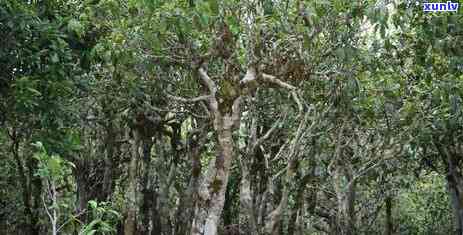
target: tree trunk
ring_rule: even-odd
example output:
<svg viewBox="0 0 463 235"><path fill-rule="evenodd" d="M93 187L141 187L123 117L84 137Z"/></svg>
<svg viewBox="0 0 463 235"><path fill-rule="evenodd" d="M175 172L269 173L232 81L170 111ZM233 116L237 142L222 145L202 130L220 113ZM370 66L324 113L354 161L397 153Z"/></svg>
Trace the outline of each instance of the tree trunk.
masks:
<svg viewBox="0 0 463 235"><path fill-rule="evenodd" d="M191 234L194 235L216 235L219 222L225 201L225 194L228 182L230 167L233 158L234 150L234 142L232 136L232 131L233 121L231 115L224 115L216 114L214 125L218 140L218 152L216 158L209 163L208 171L199 191L199 203L195 210L195 216L193 220Z"/></svg>
<svg viewBox="0 0 463 235"><path fill-rule="evenodd" d="M447 175L447 182L448 190L450 195L451 203L453 209L454 219L454 234L457 235L462 235L463 233L463 209L461 195L456 185L456 183L454 179L451 175Z"/></svg>
<svg viewBox="0 0 463 235"><path fill-rule="evenodd" d="M448 190L450 195L452 207L453 207L454 219L454 225L455 229L454 230L456 235L463 235L463 177L459 169L458 164L458 158L450 154L446 148L440 148L441 155L443 161L447 163L447 168L448 172L447 177Z"/></svg>
<svg viewBox="0 0 463 235"><path fill-rule="evenodd" d="M343 165L338 165L335 170L335 174L334 179L336 183L336 191L338 202L338 206L337 217L334 226L333 234L351 235L355 235L355 207L356 187L356 183L352 178L352 174L349 169L344 169ZM348 184L346 189L344 190L345 187L343 183L343 175L347 180Z"/></svg>
<svg viewBox="0 0 463 235"><path fill-rule="evenodd" d="M343 212L344 218L343 217L345 229L345 235L354 235L355 233L355 209L356 187L356 182L350 182L354 179L352 179L352 175L349 171L346 174L349 183L350 183L346 190L347 190L345 195L344 197L343 206L344 214Z"/></svg>
<svg viewBox="0 0 463 235"><path fill-rule="evenodd" d="M297 191L295 199L295 204L291 210L290 215L290 217L288 225L288 235L292 235L294 234L299 230L298 225L298 218L300 217L300 213L303 209L305 200L304 196L306 193L306 188L307 184L311 181L314 176L315 172L315 167L312 167L308 173L303 177L300 180Z"/></svg>
<svg viewBox="0 0 463 235"><path fill-rule="evenodd" d="M30 173L26 175L26 170L24 167L19 154L19 142L15 139L13 139L13 143L11 148L17 167L19 175L21 185L22 189L22 196L24 207L24 214L26 218L26 222L24 223L23 230L26 235L40 235L40 230L38 226L38 210L34 207L33 200L33 194L32 189L34 186L33 179L30 177L34 177L33 174L34 168L31 164L32 159L27 160L27 167Z"/></svg>
<svg viewBox="0 0 463 235"><path fill-rule="evenodd" d="M282 183L283 184L282 195L277 207L267 216L265 224L265 234L272 235L276 235L281 234L281 229L282 217L286 210L287 210L289 193L294 187L293 183L297 168L296 170L295 166L296 162L294 159L290 159L288 165L285 177Z"/></svg>
<svg viewBox="0 0 463 235"><path fill-rule="evenodd" d="M206 141L207 133L205 131L198 137L189 139L192 141L187 145L190 149L187 153L187 155L191 161L191 175L188 187L183 193L180 199L180 202L175 216L176 220L175 225L175 235L183 235L189 234L189 230L191 229L191 225L194 214L194 210L198 196L197 195L198 192L199 178L201 174L202 167L201 162L201 155L200 157L201 149Z"/></svg>
<svg viewBox="0 0 463 235"><path fill-rule="evenodd" d="M161 215L158 209L158 194L157 192L153 190L153 203L154 203L151 210L151 220L152 226L151 235L157 235L162 234L162 225L161 218L160 220Z"/></svg>
<svg viewBox="0 0 463 235"><path fill-rule="evenodd" d="M347 222L348 229L346 235L354 235L355 233L355 221L356 223L355 216L355 205L356 189L356 185L354 182L348 189L348 195L346 200L347 206L347 214L348 224Z"/></svg>
<svg viewBox="0 0 463 235"><path fill-rule="evenodd" d="M257 227L256 223L257 223L252 197L251 188L251 184L248 159L241 159L241 173L242 171L240 190L240 212L239 217L240 215L239 221L241 230L246 232L246 234L254 235L258 235Z"/></svg>
<svg viewBox="0 0 463 235"><path fill-rule="evenodd" d="M386 216L385 235L392 235L394 232L394 227L392 215L393 201L391 196L388 196L386 199Z"/></svg>
<svg viewBox="0 0 463 235"><path fill-rule="evenodd" d="M104 170L103 177L102 190L101 195L99 199L103 201L110 201L111 197L113 191L114 185L113 177L115 164L114 163L114 159L116 144L116 134L113 127L112 123L110 123L106 130L107 134L105 142L106 147L106 155L104 159Z"/></svg>
<svg viewBox="0 0 463 235"><path fill-rule="evenodd" d="M29 198L33 198L32 216L30 221L32 228L32 234L35 235L41 234L40 229L40 222L39 220L40 216L40 212L42 205L42 180L39 176L35 175L35 171L37 170L38 160L30 156L27 160L27 165L29 173L30 185L30 192L32 196Z"/></svg>
<svg viewBox="0 0 463 235"><path fill-rule="evenodd" d="M288 206L289 192L295 191L298 185L294 182L299 171L299 156L301 145L301 141L303 134L306 130L308 121L308 112L305 116L300 123L295 136L292 140L287 153L288 155L287 163L286 174L282 181L283 187L282 191L282 195L278 205L268 216L265 223L265 234L277 235L282 233L282 218L286 211ZM270 179L269 187L272 184Z"/></svg>
<svg viewBox="0 0 463 235"><path fill-rule="evenodd" d="M85 159L83 159L78 161L76 165L76 169L74 171L74 175L76 183L77 189L77 207L76 205L77 214L80 214L79 218L83 223L87 223L87 218L86 214L88 213L83 213L87 208L88 203L89 199L88 191L87 172L88 167Z"/></svg>
<svg viewBox="0 0 463 235"><path fill-rule="evenodd" d="M150 227L151 215L152 208L156 207L155 206L155 202L153 201L155 198L154 193L155 193L150 184L149 178L149 174L151 167L151 148L152 144L150 140L145 139L143 142L143 176L141 184L142 192L143 196L141 210L140 208L140 213L142 218L142 222L141 226L139 230L140 234L144 235L148 235L153 228Z"/></svg>
<svg viewBox="0 0 463 235"><path fill-rule="evenodd" d="M134 137L132 143L132 150L131 159L128 168L128 185L126 193L126 202L124 228L124 235L136 235L136 217L137 205L136 201L137 197L136 191L137 187L137 171L138 159L140 158L140 154L139 150L140 146L140 138L138 133L135 131L133 131Z"/></svg>

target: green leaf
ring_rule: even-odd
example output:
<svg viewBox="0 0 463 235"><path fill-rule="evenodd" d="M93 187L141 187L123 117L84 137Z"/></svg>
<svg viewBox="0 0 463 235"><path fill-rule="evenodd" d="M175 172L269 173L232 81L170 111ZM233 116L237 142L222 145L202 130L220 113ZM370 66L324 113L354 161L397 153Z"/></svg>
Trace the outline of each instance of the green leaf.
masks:
<svg viewBox="0 0 463 235"><path fill-rule="evenodd" d="M101 229L102 231L107 232L115 231L109 224L103 221L100 222Z"/></svg>
<svg viewBox="0 0 463 235"><path fill-rule="evenodd" d="M380 34L382 38L385 38L386 36L386 26L385 25L381 25L380 28Z"/></svg>
<svg viewBox="0 0 463 235"><path fill-rule="evenodd" d="M80 22L75 19L71 19L68 23L68 28L71 32L75 32L79 37L82 37L84 33L84 27Z"/></svg>
<svg viewBox="0 0 463 235"><path fill-rule="evenodd" d="M322 5L326 6L330 6L331 5L331 1L325 0L317 0L316 3Z"/></svg>
<svg viewBox="0 0 463 235"><path fill-rule="evenodd" d="M96 233L98 231L94 229L89 231L83 234L87 235L92 235Z"/></svg>
<svg viewBox="0 0 463 235"><path fill-rule="evenodd" d="M211 12L214 16L218 15L219 11L219 5L217 0L208 0L209 10L210 8Z"/></svg>
<svg viewBox="0 0 463 235"><path fill-rule="evenodd" d="M79 233L81 235L88 235L95 234L97 230L93 229L96 225L100 223L102 221L99 219L95 219L97 220L94 220L87 225L85 226L84 227Z"/></svg>
<svg viewBox="0 0 463 235"><path fill-rule="evenodd" d="M43 146L42 142L38 141L36 142L31 144L31 145L36 147L40 149L44 148L43 147Z"/></svg>
<svg viewBox="0 0 463 235"><path fill-rule="evenodd" d="M90 207L94 209L97 208L97 202L93 200L91 200L87 203L89 203Z"/></svg>
<svg viewBox="0 0 463 235"><path fill-rule="evenodd" d="M67 162L68 165L72 168L76 169L76 165L75 164L71 162Z"/></svg>
<svg viewBox="0 0 463 235"><path fill-rule="evenodd" d="M334 2L333 0L334 7L337 12L339 12L343 11L344 6L343 5L343 1L339 0L335 0Z"/></svg>
<svg viewBox="0 0 463 235"><path fill-rule="evenodd" d="M29 87L26 89L30 91L33 93L38 96L39 96L43 95L37 90L33 88Z"/></svg>
<svg viewBox="0 0 463 235"><path fill-rule="evenodd" d="M58 175L61 170L61 163L60 159L56 157L51 157L53 158L48 159L48 166L50 169L53 175Z"/></svg>
<svg viewBox="0 0 463 235"><path fill-rule="evenodd" d="M59 58L57 54L55 53L53 53L51 57L51 62L56 63L58 63L59 62Z"/></svg>
<svg viewBox="0 0 463 235"><path fill-rule="evenodd" d="M338 58L343 60L346 56L345 50L343 48L340 48L336 49L335 53Z"/></svg>
<svg viewBox="0 0 463 235"><path fill-rule="evenodd" d="M116 217L118 218L121 217L120 213L114 210L110 209L108 210L107 211L107 212L112 214Z"/></svg>

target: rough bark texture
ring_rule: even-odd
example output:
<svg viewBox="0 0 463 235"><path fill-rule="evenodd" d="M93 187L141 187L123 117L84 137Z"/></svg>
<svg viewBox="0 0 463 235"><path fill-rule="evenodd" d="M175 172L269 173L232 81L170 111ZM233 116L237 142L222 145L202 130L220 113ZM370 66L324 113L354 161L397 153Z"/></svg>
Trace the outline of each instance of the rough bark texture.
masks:
<svg viewBox="0 0 463 235"><path fill-rule="evenodd" d="M225 201L225 193L228 182L230 167L234 153L234 144L232 136L232 129L233 123L231 115L225 115L222 117L219 113L215 118L214 128L217 134L218 142L218 152L216 158L212 160L209 165L208 172L201 186L199 194L199 205L196 209L195 216L193 220L191 233L194 235L216 235L219 222Z"/></svg>
<svg viewBox="0 0 463 235"><path fill-rule="evenodd" d="M453 209L454 219L454 234L459 235L463 235L463 176L460 171L459 166L461 159L457 156L456 151L451 151L451 148L441 143L436 139L435 145L439 152L442 161L447 167L447 177L446 175L448 191L450 195L451 204Z"/></svg>
<svg viewBox="0 0 463 235"><path fill-rule="evenodd" d="M114 175L114 168L118 164L114 164L114 160L116 151L116 136L117 136L112 123L110 122L108 125L106 132L106 138L105 142L106 148L106 154L104 160L104 171L103 176L102 189L101 193L100 200L106 201L110 200L110 198L113 192L114 187L114 183L113 179Z"/></svg>
<svg viewBox="0 0 463 235"><path fill-rule="evenodd" d="M455 181L453 177L449 175L448 177L447 175L447 180L448 190L450 195L451 203L453 209L454 219L454 234L457 235L462 235L463 233L463 213L462 196L458 189L458 188Z"/></svg>
<svg viewBox="0 0 463 235"><path fill-rule="evenodd" d="M336 220L332 226L333 232L331 233L336 234L351 235L355 234L355 206L356 186L355 182L351 182L352 178L352 174L346 169L341 165L338 165L335 173L334 178L336 182L336 191L338 202L338 207L337 216ZM349 183L345 189L344 189L342 181L343 177L347 179Z"/></svg>
<svg viewBox="0 0 463 235"><path fill-rule="evenodd" d="M349 186L347 190L347 196L345 200L346 206L345 204L346 210L346 216L347 224L346 235L354 235L355 233L355 225L356 221L355 208L356 188L356 184L354 183L350 185Z"/></svg>
<svg viewBox="0 0 463 235"><path fill-rule="evenodd" d="M28 198L31 198L33 202L32 207L32 213L30 218L31 230L31 234L36 235L41 234L40 227L40 220L39 222L40 214L40 209L42 204L41 200L42 188L42 181L39 176L35 175L35 169L37 169L38 161L32 157L28 157L27 166L29 174L29 178L30 182L29 188L31 196Z"/></svg>
<svg viewBox="0 0 463 235"><path fill-rule="evenodd" d="M143 141L143 173L141 185L143 198L142 203L140 210L140 214L142 219L142 226L138 229L140 234L144 234L149 235L151 230L153 230L153 226L150 226L151 216L151 210L156 203L152 200L155 199L155 191L151 188L149 180L149 174L151 167L150 168L151 160L151 153L150 155L152 143L148 138Z"/></svg>
<svg viewBox="0 0 463 235"><path fill-rule="evenodd" d="M22 198L24 206L24 214L29 221L31 221L30 220L32 216L32 209L29 189L27 180L24 167L23 167L21 159L18 152L19 148L19 143L15 140L13 140L13 143L11 149L14 158L16 163L16 167L17 167L20 179L22 188ZM29 222L23 223L23 227L25 234L32 234L32 224Z"/></svg>
<svg viewBox="0 0 463 235"><path fill-rule="evenodd" d="M140 156L139 150L140 146L140 138L138 133L134 130L134 137L132 141L131 147L132 154L131 152L131 157L128 169L128 185L126 193L126 205L125 212L124 231L124 235L132 235L136 234L136 210L137 212L136 204L137 206L136 200L137 196L136 192L137 184L137 167Z"/></svg>
<svg viewBox="0 0 463 235"><path fill-rule="evenodd" d="M298 234L298 232L302 232L301 226L298 219L302 216L300 216L304 209L304 195L306 192L306 185L311 181L314 176L314 167L312 167L312 169L303 177L299 181L298 189L296 195L295 199L295 203L292 209L291 208L290 218L288 224L288 235Z"/></svg>
<svg viewBox="0 0 463 235"><path fill-rule="evenodd" d="M191 161L191 177L187 189L184 191L182 197L181 195L179 206L176 213L176 221L175 234L178 235L184 234L188 234L191 227L192 220L194 215L194 208L196 204L199 183L199 179L201 171L200 151L206 139L206 132L203 132L199 140L192 139L188 146L192 150L190 150L188 155Z"/></svg>
<svg viewBox="0 0 463 235"><path fill-rule="evenodd" d="M242 159L241 169L242 177L241 175L240 196L240 229L247 232L247 234L253 235L257 234L256 216L254 212L254 207L252 198L251 187L250 173L248 168L248 164L245 159Z"/></svg>
<svg viewBox="0 0 463 235"><path fill-rule="evenodd" d="M394 227L392 213L393 206L393 202L392 197L388 196L386 199L386 223L385 228L386 226L385 233L387 235L392 235L394 232Z"/></svg>
<svg viewBox="0 0 463 235"><path fill-rule="evenodd" d="M82 215L78 218L85 223L87 219L86 213L81 213L87 209L87 205L89 200L88 189L88 185L87 178L88 172L82 169L86 169L87 165L87 161L84 159L81 160L79 160L76 168L74 171L74 176L76 181L77 189L77 214L81 214Z"/></svg>

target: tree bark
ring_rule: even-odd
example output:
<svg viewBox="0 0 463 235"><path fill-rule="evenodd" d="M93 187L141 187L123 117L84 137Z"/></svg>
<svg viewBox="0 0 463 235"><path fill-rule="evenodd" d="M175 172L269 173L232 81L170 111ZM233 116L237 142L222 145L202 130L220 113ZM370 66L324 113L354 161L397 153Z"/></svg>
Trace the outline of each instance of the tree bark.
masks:
<svg viewBox="0 0 463 235"><path fill-rule="evenodd" d="M344 169L343 165L337 165L335 172L334 179L336 182L336 191L338 202L338 208L336 221L333 225L333 234L351 235L355 234L355 208L356 186L356 182L351 182L352 176L348 169ZM348 184L346 189L344 189L344 185L342 181L343 175L347 180Z"/></svg>
<svg viewBox="0 0 463 235"><path fill-rule="evenodd" d="M87 208L88 202L89 200L87 176L88 172L89 171L85 170L89 168L87 162L86 158L78 160L78 161L74 170L74 175L76 183L77 189L77 214L81 214L78 219L85 223L86 223L87 219L86 213L81 213L84 212Z"/></svg>
<svg viewBox="0 0 463 235"><path fill-rule="evenodd" d="M32 227L32 234L35 235L41 234L40 229L40 223L39 219L40 215L40 210L42 203L41 197L42 193L42 181L39 176L35 175L35 171L37 170L38 160L30 156L27 160L27 166L29 174L30 184L29 189L31 194L30 198L33 198L32 210L32 214L30 222Z"/></svg>
<svg viewBox="0 0 463 235"><path fill-rule="evenodd" d="M341 229L345 235L355 235L355 209L356 187L356 183L352 176L352 172L350 172L350 169L344 169L345 174L348 184L346 191L342 193L341 208L341 213L340 224L342 227Z"/></svg>
<svg viewBox="0 0 463 235"><path fill-rule="evenodd" d="M210 162L207 174L202 183L199 193L199 202L195 212L195 216L193 220L191 234L196 235L216 235L219 222L225 201L225 195L226 187L228 183L230 167L234 153L234 142L232 136L232 132L233 120L231 115L223 115L216 113L214 124L214 128L217 134L218 142L218 152L216 158Z"/></svg>
<svg viewBox="0 0 463 235"><path fill-rule="evenodd" d="M297 191L295 199L295 204L293 208L291 210L290 217L288 225L288 235L292 235L294 234L299 230L298 225L298 221L299 215L303 208L304 202L304 195L306 192L306 188L307 184L311 181L314 176L315 172L315 167L312 167L308 173L303 177L300 180Z"/></svg>
<svg viewBox="0 0 463 235"><path fill-rule="evenodd" d="M104 170L103 177L102 190L100 200L105 201L110 201L111 197L114 187L114 183L113 179L115 163L114 165L114 158L116 147L116 137L117 135L112 124L111 121L106 129L106 137L105 144L106 154L104 160Z"/></svg>
<svg viewBox="0 0 463 235"><path fill-rule="evenodd" d="M463 235L463 177L459 169L459 160L456 156L451 154L448 149L444 146L439 144L435 144L441 156L442 160L447 166L447 184L453 210L454 218L454 235Z"/></svg>
<svg viewBox="0 0 463 235"><path fill-rule="evenodd" d="M388 196L386 199L386 224L385 235L392 235L394 232L394 227L392 214L393 204L393 200L391 196Z"/></svg>
<svg viewBox="0 0 463 235"><path fill-rule="evenodd" d="M152 230L155 228L150 227L151 215L151 211L154 207L156 203L152 200L155 199L154 192L150 185L149 178L149 174L151 167L150 168L151 160L151 148L152 144L150 140L145 139L143 142L143 176L141 184L142 192L143 196L141 210L140 208L140 213L142 218L142 222L141 227L139 230L140 234L146 235L150 234L150 229Z"/></svg>
<svg viewBox="0 0 463 235"><path fill-rule="evenodd" d="M450 175L448 175L447 178L447 182L448 190L450 195L451 203L453 209L454 227L454 234L457 235L462 235L463 233L463 227L462 229L463 223L463 209L461 197L461 194L458 189L456 185L455 179Z"/></svg>
<svg viewBox="0 0 463 235"><path fill-rule="evenodd" d="M137 171L138 159L140 158L140 154L139 150L140 146L140 137L137 131L133 131L134 138L131 145L132 149L131 158L128 169L128 185L126 193L126 202L124 226L124 235L136 235L136 220L137 202L136 204L137 195L136 191L137 185Z"/></svg>
<svg viewBox="0 0 463 235"><path fill-rule="evenodd" d="M199 179L201 172L202 167L201 162L200 150L204 144L207 136L207 132L199 134L202 135L195 140L192 139L188 146L191 149L188 151L188 155L191 160L191 175L189 183L187 189L183 193L180 199L180 202L176 214L175 235L179 235L188 234L191 227L192 220L194 215L194 208L196 204L198 191Z"/></svg>
<svg viewBox="0 0 463 235"><path fill-rule="evenodd" d="M247 159L241 159L241 168L242 176L241 174L240 197L240 229L251 235L256 235L258 234L256 222L257 223L252 197L251 188L250 172L249 171Z"/></svg>
<svg viewBox="0 0 463 235"><path fill-rule="evenodd" d="M353 183L348 187L347 195L345 203L346 203L345 208L346 206L346 214L347 224L346 235L354 235L355 233L355 224L356 220L355 215L355 207L356 189L356 185L357 184Z"/></svg>
<svg viewBox="0 0 463 235"><path fill-rule="evenodd" d="M15 161L17 166L18 171L22 189L22 198L24 206L24 212L26 219L25 223L23 228L26 235L40 235L40 229L38 225L38 210L34 204L32 188L34 187L34 182L37 183L33 178L33 171L35 170L32 164L32 159L27 159L27 167L29 171L29 174L26 174L26 170L22 162L21 157L19 153L19 142L16 138L16 134L15 132L11 135L13 136L11 150ZM40 182L38 186L42 185Z"/></svg>

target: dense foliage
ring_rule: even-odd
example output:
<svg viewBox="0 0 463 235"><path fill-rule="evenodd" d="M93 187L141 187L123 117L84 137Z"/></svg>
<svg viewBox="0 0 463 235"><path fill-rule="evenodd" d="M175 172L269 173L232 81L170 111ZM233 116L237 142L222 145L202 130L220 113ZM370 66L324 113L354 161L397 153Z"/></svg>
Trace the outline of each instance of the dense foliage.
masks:
<svg viewBox="0 0 463 235"><path fill-rule="evenodd" d="M125 0L34 0L30 1L2 0L0 8L0 234L80 234L223 235L243 234L260 235L345 234L463 234L463 18L460 12L424 12L421 1L273 0Z"/></svg>

